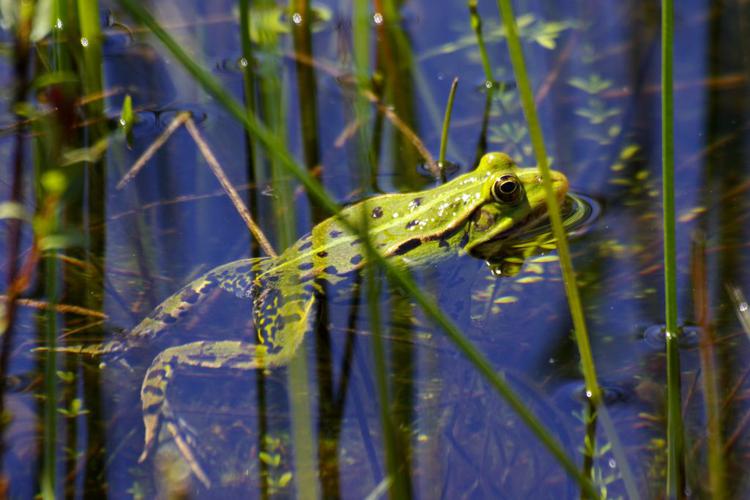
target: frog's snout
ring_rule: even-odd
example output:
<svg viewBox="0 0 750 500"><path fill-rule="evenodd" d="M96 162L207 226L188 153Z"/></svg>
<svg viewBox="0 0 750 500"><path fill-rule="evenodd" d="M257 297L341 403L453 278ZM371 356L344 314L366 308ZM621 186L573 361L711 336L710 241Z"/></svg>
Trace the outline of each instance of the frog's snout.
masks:
<svg viewBox="0 0 750 500"><path fill-rule="evenodd" d="M569 183L567 177L562 173L558 171L554 170L550 172L552 179L554 192L557 193L558 200L562 201L568 193Z"/></svg>

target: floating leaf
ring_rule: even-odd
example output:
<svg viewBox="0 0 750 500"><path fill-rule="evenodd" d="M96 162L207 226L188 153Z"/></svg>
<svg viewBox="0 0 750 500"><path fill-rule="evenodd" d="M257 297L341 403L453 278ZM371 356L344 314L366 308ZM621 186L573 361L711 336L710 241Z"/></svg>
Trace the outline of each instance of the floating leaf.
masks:
<svg viewBox="0 0 750 500"><path fill-rule="evenodd" d="M293 473L288 471L281 475L278 481L278 486L282 488L287 486L292 479L293 477Z"/></svg>

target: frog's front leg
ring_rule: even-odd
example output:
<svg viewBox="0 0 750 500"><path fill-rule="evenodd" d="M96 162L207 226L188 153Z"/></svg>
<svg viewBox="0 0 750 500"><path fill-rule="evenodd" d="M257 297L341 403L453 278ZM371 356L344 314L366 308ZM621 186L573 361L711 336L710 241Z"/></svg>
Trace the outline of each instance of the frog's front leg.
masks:
<svg viewBox="0 0 750 500"><path fill-rule="evenodd" d="M256 286L255 277L268 263L269 259L265 258L252 258L234 261L215 268L186 285L176 293L166 299L145 318L130 331L125 341L130 345L137 344L143 344L155 338L189 313L191 309L206 299L211 292L218 288L231 293L241 298L252 298Z"/></svg>

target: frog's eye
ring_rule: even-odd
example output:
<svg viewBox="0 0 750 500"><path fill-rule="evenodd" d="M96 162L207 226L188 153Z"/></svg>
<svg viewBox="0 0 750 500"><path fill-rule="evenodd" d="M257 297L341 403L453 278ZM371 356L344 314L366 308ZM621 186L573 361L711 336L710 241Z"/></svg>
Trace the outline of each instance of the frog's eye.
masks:
<svg viewBox="0 0 750 500"><path fill-rule="evenodd" d="M494 199L501 203L516 204L523 198L523 189L519 180L515 175L507 174L496 180L491 189L491 193Z"/></svg>

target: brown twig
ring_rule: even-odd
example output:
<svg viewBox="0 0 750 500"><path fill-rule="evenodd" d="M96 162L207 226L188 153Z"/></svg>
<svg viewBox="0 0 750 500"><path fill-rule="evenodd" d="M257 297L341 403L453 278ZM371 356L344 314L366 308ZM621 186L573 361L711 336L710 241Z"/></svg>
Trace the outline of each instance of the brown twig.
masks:
<svg viewBox="0 0 750 500"><path fill-rule="evenodd" d="M559 57L553 68L540 86L535 99L535 104L538 106L547 96L560 74L563 67L570 57L577 41L577 37L574 33L570 38L561 52Z"/></svg>
<svg viewBox="0 0 750 500"><path fill-rule="evenodd" d="M248 228L266 254L272 257L278 256L268 240L258 225L257 225L232 184L228 180L221 166L208 145L205 141L191 118L188 117L185 125L188 132L195 142L210 168L234 205L240 216L246 224Z"/></svg>
<svg viewBox="0 0 750 500"><path fill-rule="evenodd" d="M120 190L136 176L145 165L177 129L180 126L190 119L190 112L179 112L164 131L146 150L136 161L130 169L116 185L116 189Z"/></svg>
<svg viewBox="0 0 750 500"><path fill-rule="evenodd" d="M78 306L62 304L50 304L49 302L31 299L25 299L17 298L15 302L17 306L27 307L39 310L53 310L59 313L69 313L101 319L108 319L108 317L105 313ZM8 295L0 295L0 302L8 303L7 302L9 298Z"/></svg>
<svg viewBox="0 0 750 500"><path fill-rule="evenodd" d="M415 148L423 158L433 174L439 177L439 169L434 158L421 140L417 135L406 123L401 120L395 112L383 104L373 92L367 89L358 88L358 91L369 101L376 106L377 110L388 119L397 130L402 133ZM312 66L324 72L339 82L345 81L340 71L330 64L303 54L293 53L288 53L287 56L292 59ZM347 125L347 129L359 126L359 123Z"/></svg>

